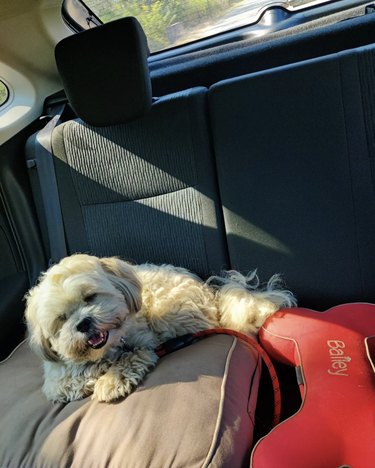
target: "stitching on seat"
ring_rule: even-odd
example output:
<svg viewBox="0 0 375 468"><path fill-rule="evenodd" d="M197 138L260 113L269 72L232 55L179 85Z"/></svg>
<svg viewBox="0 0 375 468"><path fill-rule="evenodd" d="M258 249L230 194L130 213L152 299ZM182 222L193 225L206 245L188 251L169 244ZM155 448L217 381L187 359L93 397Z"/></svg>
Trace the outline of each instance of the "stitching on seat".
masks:
<svg viewBox="0 0 375 468"><path fill-rule="evenodd" d="M18 344L4 360L0 361L0 364L2 364L8 361L15 353L27 340L28 339L24 339L23 341Z"/></svg>
<svg viewBox="0 0 375 468"><path fill-rule="evenodd" d="M343 117L345 128L345 139L349 173L350 175L350 186L352 206L354 218L355 226L355 235L356 255L358 263L361 291L362 296L364 293L364 286L363 279L362 264L360 252L359 240L359 236L358 215L354 196L353 175L352 165L353 163L348 138L348 132L347 111L345 103L345 98L343 88L342 60L339 54L338 56L338 67L341 98ZM359 75L359 69L358 56L356 53L355 57L355 61L357 70L357 74ZM362 106L362 117L363 115L363 104ZM361 88L361 96L362 94L362 86Z"/></svg>
<svg viewBox="0 0 375 468"><path fill-rule="evenodd" d="M220 402L216 424L212 439L211 445L205 460L201 468L206 468L212 460L217 443L218 435L219 434L222 421L224 403L225 399L226 391L226 385L228 374L229 367L233 353L238 341L235 337L228 353L226 361L223 375L223 379L221 387L221 395Z"/></svg>

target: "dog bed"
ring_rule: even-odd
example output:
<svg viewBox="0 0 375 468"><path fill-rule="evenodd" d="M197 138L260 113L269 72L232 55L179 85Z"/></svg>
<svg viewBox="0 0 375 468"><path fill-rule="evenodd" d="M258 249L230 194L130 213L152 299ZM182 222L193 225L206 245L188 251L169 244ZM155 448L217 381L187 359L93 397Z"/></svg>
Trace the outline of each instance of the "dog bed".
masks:
<svg viewBox="0 0 375 468"><path fill-rule="evenodd" d="M219 335L206 338L190 346L163 357L138 390L125 399L113 404L99 403L88 398L67 404L51 404L41 392L42 380L41 363L28 348L27 342L23 342L10 357L0 364L0 408L1 420L0 443L0 466L15 467L77 467L81 468L112 467L131 468L190 467L239 467L249 462L253 433L254 416L261 365L257 352L247 344L231 336Z"/></svg>

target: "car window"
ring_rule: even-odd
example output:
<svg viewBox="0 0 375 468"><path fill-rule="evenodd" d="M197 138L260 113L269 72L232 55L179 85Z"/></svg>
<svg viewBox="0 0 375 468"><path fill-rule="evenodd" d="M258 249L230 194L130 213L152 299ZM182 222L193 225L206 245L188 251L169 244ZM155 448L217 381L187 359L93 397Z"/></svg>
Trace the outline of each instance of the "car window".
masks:
<svg viewBox="0 0 375 468"><path fill-rule="evenodd" d="M151 53L191 42L243 26L255 22L264 9L273 5L281 5L292 12L310 6L327 2L329 0L244 0L240 1L232 0L130 0L84 0L87 7L104 23L127 16L133 16L138 19L147 35Z"/></svg>

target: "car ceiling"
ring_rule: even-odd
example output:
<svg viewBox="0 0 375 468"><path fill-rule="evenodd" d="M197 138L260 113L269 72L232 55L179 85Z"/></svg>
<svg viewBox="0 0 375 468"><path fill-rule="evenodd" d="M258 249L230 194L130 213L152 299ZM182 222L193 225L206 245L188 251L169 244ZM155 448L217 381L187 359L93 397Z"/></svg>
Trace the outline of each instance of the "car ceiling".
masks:
<svg viewBox="0 0 375 468"><path fill-rule="evenodd" d="M63 21L61 15L61 2L57 0L16 0L2 0L0 11L0 77L10 88L10 98L7 104L0 109L0 144L5 142L35 119L41 114L45 97L61 89L61 85L54 59L54 46L62 38L71 33Z"/></svg>

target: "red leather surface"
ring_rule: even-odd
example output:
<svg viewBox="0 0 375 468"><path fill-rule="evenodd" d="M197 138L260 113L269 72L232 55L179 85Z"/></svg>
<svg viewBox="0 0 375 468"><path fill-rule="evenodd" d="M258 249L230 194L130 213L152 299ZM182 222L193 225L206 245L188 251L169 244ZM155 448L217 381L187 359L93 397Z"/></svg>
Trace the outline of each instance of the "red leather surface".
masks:
<svg viewBox="0 0 375 468"><path fill-rule="evenodd" d="M334 468L344 465L354 468L373 468L375 464L375 376L374 372L375 352L375 305L356 303L337 306L323 313L301 308L285 309L279 311L266 322L260 332L260 340L264 348L272 358L291 365L301 366L304 383L300 387L303 401L300 410L290 418L277 426L255 446L251 459L251 467L258 468Z"/></svg>

